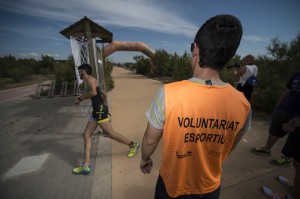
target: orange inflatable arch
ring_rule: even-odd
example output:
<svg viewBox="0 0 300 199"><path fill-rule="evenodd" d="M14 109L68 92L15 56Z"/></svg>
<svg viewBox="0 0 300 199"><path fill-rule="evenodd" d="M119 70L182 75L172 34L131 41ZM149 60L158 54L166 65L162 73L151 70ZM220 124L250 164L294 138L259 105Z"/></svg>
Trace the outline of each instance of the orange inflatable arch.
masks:
<svg viewBox="0 0 300 199"><path fill-rule="evenodd" d="M117 51L139 51L151 59L152 58L155 56L155 51L150 48L145 44L142 42L137 42L119 41L114 41L104 46L104 56L105 58Z"/></svg>

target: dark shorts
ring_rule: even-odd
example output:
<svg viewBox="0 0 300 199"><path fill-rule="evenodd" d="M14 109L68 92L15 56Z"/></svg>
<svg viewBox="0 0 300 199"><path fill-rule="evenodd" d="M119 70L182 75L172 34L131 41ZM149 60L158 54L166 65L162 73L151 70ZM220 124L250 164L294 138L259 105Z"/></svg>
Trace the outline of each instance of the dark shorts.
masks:
<svg viewBox="0 0 300 199"><path fill-rule="evenodd" d="M215 191L205 194L200 194L202 195L197 194L193 194L180 196L176 197L175 199L218 199L220 195L220 187L215 190ZM166 190L164 182L160 175L158 177L155 191L155 195L154 199L173 199L175 198L171 198L168 194Z"/></svg>
<svg viewBox="0 0 300 199"><path fill-rule="evenodd" d="M100 123L104 122L109 121L108 112L108 106L104 104L100 104L100 106L98 107L94 107L93 110L90 120L94 121L98 121L96 122Z"/></svg>
<svg viewBox="0 0 300 199"><path fill-rule="evenodd" d="M300 162L300 128L297 128L294 132L290 133L289 134L285 144L282 150L282 153L286 156L292 158L298 162Z"/></svg>
<svg viewBox="0 0 300 199"><path fill-rule="evenodd" d="M293 118L293 115L290 114L279 110L275 110L273 114L271 123L269 129L269 134L270 134L277 137L281 138L285 136L287 134L282 130L282 126L285 122L286 123L291 119Z"/></svg>
<svg viewBox="0 0 300 199"><path fill-rule="evenodd" d="M237 86L237 90L243 93L245 97L246 97L248 101L250 101L253 90L253 87L246 84L245 83L243 87L241 83L240 82Z"/></svg>

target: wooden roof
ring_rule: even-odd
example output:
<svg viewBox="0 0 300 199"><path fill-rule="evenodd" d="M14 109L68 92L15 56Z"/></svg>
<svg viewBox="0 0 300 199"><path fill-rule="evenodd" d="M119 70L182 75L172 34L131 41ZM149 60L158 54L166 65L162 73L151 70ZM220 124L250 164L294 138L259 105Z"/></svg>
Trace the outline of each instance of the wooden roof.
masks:
<svg viewBox="0 0 300 199"><path fill-rule="evenodd" d="M97 24L85 16L85 17L78 21L61 31L59 32L63 35L69 39L70 39L70 36L79 37L86 36L85 23L89 23L90 24L91 32L91 36L92 38L96 38L97 37L101 39L100 41L97 41L97 43L111 43L113 39L113 33L112 33L101 26Z"/></svg>

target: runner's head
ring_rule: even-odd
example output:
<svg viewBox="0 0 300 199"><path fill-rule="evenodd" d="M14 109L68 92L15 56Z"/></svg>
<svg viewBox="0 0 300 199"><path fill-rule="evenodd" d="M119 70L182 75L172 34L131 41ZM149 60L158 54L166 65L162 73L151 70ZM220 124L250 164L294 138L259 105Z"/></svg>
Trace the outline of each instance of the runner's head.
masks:
<svg viewBox="0 0 300 199"><path fill-rule="evenodd" d="M199 50L199 66L204 68L205 67L211 68L220 71L230 59L235 55L236 51L239 46L243 31L241 23L235 16L229 15L218 15L209 19L201 26L196 35L194 40L194 44L196 44Z"/></svg>
<svg viewBox="0 0 300 199"><path fill-rule="evenodd" d="M78 67L79 72L80 70L84 70L88 75L91 75L92 71L92 67L88 64L83 64Z"/></svg>

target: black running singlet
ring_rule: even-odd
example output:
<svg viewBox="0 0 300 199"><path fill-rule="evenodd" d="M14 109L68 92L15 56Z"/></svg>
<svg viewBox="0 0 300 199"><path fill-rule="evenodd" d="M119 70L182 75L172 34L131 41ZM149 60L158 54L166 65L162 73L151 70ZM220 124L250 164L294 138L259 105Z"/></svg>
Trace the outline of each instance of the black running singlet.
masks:
<svg viewBox="0 0 300 199"><path fill-rule="evenodd" d="M102 95L102 91L101 93L100 88L99 85L96 89L97 93L97 95L90 98L92 102L93 110L96 110L94 109L98 110L101 104L105 103L104 102Z"/></svg>

